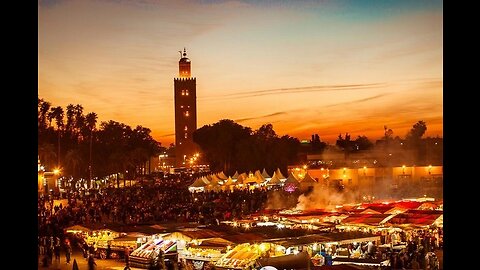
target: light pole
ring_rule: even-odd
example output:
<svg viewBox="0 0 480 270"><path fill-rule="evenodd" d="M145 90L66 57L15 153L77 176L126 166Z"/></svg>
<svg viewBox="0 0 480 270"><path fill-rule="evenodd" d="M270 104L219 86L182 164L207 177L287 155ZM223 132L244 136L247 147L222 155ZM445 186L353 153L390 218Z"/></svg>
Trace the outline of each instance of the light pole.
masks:
<svg viewBox="0 0 480 270"><path fill-rule="evenodd" d="M165 153L167 152L163 152L163 154L160 154L159 157L159 163L163 173L164 169L165 171L165 161L163 159L168 157L168 154Z"/></svg>

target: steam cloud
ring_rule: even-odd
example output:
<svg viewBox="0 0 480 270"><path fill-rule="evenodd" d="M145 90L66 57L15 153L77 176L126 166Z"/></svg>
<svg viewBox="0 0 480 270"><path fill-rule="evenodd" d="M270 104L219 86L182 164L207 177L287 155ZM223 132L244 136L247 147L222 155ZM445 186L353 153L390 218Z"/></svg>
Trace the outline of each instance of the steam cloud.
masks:
<svg viewBox="0 0 480 270"><path fill-rule="evenodd" d="M318 184L313 186L313 191L307 195L303 194L299 196L297 205L295 206L296 210L300 210L321 209L330 210L335 209L335 205L342 205L348 203L354 203L358 202L359 192L346 190L342 192L331 190L321 186Z"/></svg>

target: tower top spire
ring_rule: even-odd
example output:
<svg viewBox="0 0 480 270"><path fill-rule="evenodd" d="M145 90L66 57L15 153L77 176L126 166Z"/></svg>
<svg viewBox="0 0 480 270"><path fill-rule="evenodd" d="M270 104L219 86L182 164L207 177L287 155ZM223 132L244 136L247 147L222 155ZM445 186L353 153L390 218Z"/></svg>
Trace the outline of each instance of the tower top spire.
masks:
<svg viewBox="0 0 480 270"><path fill-rule="evenodd" d="M181 57L179 61L179 77L184 78L189 78L191 75L191 62L189 58L187 56L186 49L184 46L183 53L181 52L183 51L177 51L179 52Z"/></svg>

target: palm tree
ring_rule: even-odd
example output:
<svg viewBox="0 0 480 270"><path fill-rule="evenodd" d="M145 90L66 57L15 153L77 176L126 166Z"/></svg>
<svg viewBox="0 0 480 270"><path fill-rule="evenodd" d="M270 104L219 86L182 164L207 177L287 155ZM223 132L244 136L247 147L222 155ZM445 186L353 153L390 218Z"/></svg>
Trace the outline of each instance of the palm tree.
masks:
<svg viewBox="0 0 480 270"><path fill-rule="evenodd" d="M38 151L41 162L46 165L47 168L49 168L53 163L57 156L54 145L49 143L44 143L38 146Z"/></svg>
<svg viewBox="0 0 480 270"><path fill-rule="evenodd" d="M76 170L83 161L82 158L80 151L76 148L72 149L70 149L67 153L65 157L65 162L67 166L67 167L71 169L72 176L75 178L77 176L76 171Z"/></svg>
<svg viewBox="0 0 480 270"><path fill-rule="evenodd" d="M52 104L48 102L43 100L44 99L38 99L38 111L39 109L38 116L38 124L41 129L46 128L47 113L49 112L51 105Z"/></svg>
<svg viewBox="0 0 480 270"><path fill-rule="evenodd" d="M74 106L75 123L74 125L75 133L77 138L77 140L80 135L82 129L85 125L85 118L83 114L83 106L79 104L78 104Z"/></svg>
<svg viewBox="0 0 480 270"><path fill-rule="evenodd" d="M93 112L87 114L85 118L86 125L88 129L90 132L89 153L89 183L91 186L92 174L92 147L93 133L96 128L97 116L97 114Z"/></svg>
<svg viewBox="0 0 480 270"><path fill-rule="evenodd" d="M143 167L144 169L145 164L149 159L150 156L147 150L141 147L137 147L131 151L130 154L131 160L135 166L135 170L133 172L133 177L135 177L137 172L139 168L141 172Z"/></svg>
<svg viewBox="0 0 480 270"><path fill-rule="evenodd" d="M68 132L72 132L74 127L74 122L75 108L73 104L68 104L66 108L66 131Z"/></svg>
<svg viewBox="0 0 480 270"><path fill-rule="evenodd" d="M60 166L60 144L61 132L63 129L64 125L63 121L64 113L63 108L59 106L51 108L51 109L49 116L49 119L55 119L56 127L57 127L58 145L57 164L57 166Z"/></svg>

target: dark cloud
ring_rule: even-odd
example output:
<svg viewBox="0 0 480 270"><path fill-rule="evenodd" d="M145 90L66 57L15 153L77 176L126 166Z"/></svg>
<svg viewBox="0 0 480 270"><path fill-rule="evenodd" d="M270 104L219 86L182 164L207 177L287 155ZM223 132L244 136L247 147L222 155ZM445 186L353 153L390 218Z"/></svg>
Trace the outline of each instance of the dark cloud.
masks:
<svg viewBox="0 0 480 270"><path fill-rule="evenodd" d="M277 112L275 113L274 113L266 115L254 117L244 118L234 120L235 122L239 122L239 123L251 120L255 120L265 118L277 116L281 115L285 115L288 113L286 112Z"/></svg>
<svg viewBox="0 0 480 270"><path fill-rule="evenodd" d="M355 104L361 103L377 99L390 95L392 93L384 93L361 99L359 99L347 102L339 103L325 106L324 108L326 108L340 106Z"/></svg>
<svg viewBox="0 0 480 270"><path fill-rule="evenodd" d="M388 85L385 83L372 83L370 84L360 84L338 85L309 86L303 87L281 88L276 89L260 90L241 92L222 95L210 96L203 97L198 99L233 99L255 97L269 95L273 95L295 93L321 92L338 91L351 91L372 89L381 88Z"/></svg>
<svg viewBox="0 0 480 270"><path fill-rule="evenodd" d="M65 2L68 0L39 0L38 3L40 7L52 7L63 2Z"/></svg>

